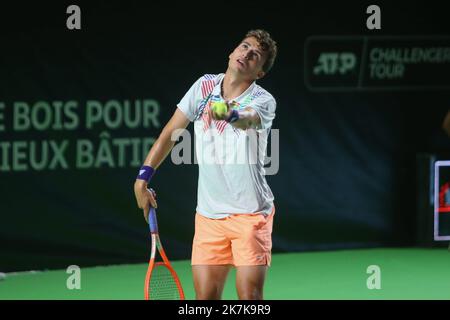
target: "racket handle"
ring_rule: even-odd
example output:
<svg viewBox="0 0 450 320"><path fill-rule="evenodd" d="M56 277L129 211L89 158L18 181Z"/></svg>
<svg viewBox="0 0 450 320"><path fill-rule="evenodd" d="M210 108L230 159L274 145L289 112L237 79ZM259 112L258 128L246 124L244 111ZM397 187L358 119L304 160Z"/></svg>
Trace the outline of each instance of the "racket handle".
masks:
<svg viewBox="0 0 450 320"><path fill-rule="evenodd" d="M149 222L150 232L153 233L157 233L158 231L158 227L157 222L155 209L152 207L150 207L149 214Z"/></svg>

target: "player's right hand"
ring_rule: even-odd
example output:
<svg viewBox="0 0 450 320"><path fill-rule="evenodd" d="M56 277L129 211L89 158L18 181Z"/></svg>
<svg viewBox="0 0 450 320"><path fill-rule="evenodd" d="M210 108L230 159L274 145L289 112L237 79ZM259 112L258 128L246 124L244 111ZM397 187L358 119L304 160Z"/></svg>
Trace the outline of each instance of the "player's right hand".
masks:
<svg viewBox="0 0 450 320"><path fill-rule="evenodd" d="M134 187L135 199L136 197L137 204L140 209L143 209L144 218L148 223L148 215L150 207L150 206L156 208L157 208L156 196L156 192L151 188L147 188L147 185L145 181L141 180L136 180Z"/></svg>

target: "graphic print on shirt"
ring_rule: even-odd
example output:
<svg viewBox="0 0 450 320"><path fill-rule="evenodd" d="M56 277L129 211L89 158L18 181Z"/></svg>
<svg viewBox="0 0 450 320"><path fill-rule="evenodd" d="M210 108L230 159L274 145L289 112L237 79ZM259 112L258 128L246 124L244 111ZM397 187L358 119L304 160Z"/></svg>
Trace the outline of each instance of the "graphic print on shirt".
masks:
<svg viewBox="0 0 450 320"><path fill-rule="evenodd" d="M214 124L219 134L222 134L225 128L229 122L222 120L213 120L211 113L211 105L216 102L221 102L224 100L218 95L213 95L212 93L214 90L216 84L215 81L216 75L206 74L203 78L201 86L202 95L203 99L199 107L199 115L201 115L203 122L203 130L206 131L211 127L211 123L214 121ZM246 96L244 101L241 103L234 101L233 102L231 107L236 110L240 110L243 109L253 100L265 93L263 89L262 91L259 87L250 94ZM236 134L238 131L234 128L233 128Z"/></svg>

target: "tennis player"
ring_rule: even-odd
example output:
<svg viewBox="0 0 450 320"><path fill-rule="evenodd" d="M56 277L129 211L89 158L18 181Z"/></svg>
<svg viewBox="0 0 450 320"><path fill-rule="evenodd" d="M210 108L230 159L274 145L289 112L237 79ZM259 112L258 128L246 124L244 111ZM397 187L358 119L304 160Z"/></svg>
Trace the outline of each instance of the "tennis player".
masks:
<svg viewBox="0 0 450 320"><path fill-rule="evenodd" d="M180 101L173 115L150 150L135 182L134 189L138 207L143 209L145 220L150 206L157 207L156 194L152 189L148 189L148 183L156 170L172 149L176 140L170 137L179 129L185 129L190 122L194 122L196 141L196 152L199 169L197 211L195 218L195 232L192 251L192 271L197 299L220 299L229 269L234 266L236 270L236 287L239 299L252 300L263 300L263 290L266 272L271 262L272 234L273 219L275 211L273 195L265 179L264 162L267 143L267 136L275 116L276 102L272 95L255 82L264 77L271 68L277 55L277 45L268 32L261 30L253 30L248 32L244 38L229 56L228 66L224 74L204 75L195 82ZM245 161L237 161L242 158L242 150L249 150L250 133L257 137L257 149L260 153L256 161L250 161L251 156L244 157ZM226 104L225 112L218 112L214 107L217 102Z"/></svg>

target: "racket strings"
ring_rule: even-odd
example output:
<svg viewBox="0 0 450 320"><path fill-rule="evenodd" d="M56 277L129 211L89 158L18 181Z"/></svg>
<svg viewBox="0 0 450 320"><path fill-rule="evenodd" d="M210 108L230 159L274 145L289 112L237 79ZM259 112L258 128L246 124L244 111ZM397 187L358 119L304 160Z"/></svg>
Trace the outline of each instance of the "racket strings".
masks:
<svg viewBox="0 0 450 320"><path fill-rule="evenodd" d="M150 281L149 290L149 299L154 300L180 300L180 295L179 290L176 282L170 271L166 266L162 264L161 265L157 264L153 269Z"/></svg>

